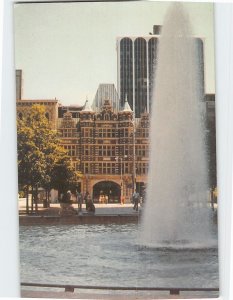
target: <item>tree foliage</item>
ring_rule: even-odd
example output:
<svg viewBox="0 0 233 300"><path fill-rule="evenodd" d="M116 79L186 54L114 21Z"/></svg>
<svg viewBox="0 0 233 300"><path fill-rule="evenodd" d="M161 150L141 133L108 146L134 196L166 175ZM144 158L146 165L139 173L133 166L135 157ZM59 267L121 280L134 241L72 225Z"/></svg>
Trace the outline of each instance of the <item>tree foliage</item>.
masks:
<svg viewBox="0 0 233 300"><path fill-rule="evenodd" d="M39 187L43 187L48 192L53 188L63 192L71 186L77 179L77 174L72 165L70 158L67 153L59 144L59 140L56 131L52 130L48 120L45 116L45 108L41 105L33 105L30 111L30 115L28 117L18 121L17 128L18 165L18 179L20 187L26 187L28 191L30 187L36 194ZM36 196L32 199L36 201Z"/></svg>

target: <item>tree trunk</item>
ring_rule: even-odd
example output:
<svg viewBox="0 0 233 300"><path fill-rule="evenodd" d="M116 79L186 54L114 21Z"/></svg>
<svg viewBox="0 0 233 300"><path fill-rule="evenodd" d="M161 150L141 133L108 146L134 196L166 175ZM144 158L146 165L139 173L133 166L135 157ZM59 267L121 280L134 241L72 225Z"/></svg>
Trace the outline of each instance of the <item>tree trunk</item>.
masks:
<svg viewBox="0 0 233 300"><path fill-rule="evenodd" d="M48 193L47 196L48 197L47 200L47 206L50 207L50 198L49 197L50 193L50 189L48 189L47 192Z"/></svg>
<svg viewBox="0 0 233 300"><path fill-rule="evenodd" d="M38 187L36 184L35 197L35 209L37 213L38 211Z"/></svg>
<svg viewBox="0 0 233 300"><path fill-rule="evenodd" d="M46 189L46 206L48 209L49 205L49 189Z"/></svg>
<svg viewBox="0 0 233 300"><path fill-rule="evenodd" d="M26 214L29 214L29 187L27 184L26 191Z"/></svg>
<svg viewBox="0 0 233 300"><path fill-rule="evenodd" d="M60 204L61 200L61 192L62 191L58 190L58 201Z"/></svg>
<svg viewBox="0 0 233 300"><path fill-rule="evenodd" d="M33 211L33 207L34 209L33 205L34 207L34 188L32 185L31 190L31 214Z"/></svg>

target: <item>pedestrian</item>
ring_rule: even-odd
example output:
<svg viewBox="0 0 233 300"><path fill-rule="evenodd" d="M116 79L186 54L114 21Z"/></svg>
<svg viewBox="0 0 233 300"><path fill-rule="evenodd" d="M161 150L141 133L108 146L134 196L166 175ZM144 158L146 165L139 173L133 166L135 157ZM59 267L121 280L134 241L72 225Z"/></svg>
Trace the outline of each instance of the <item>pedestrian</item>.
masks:
<svg viewBox="0 0 233 300"><path fill-rule="evenodd" d="M101 204L104 203L104 195L101 194L99 198L99 201Z"/></svg>
<svg viewBox="0 0 233 300"><path fill-rule="evenodd" d="M133 209L137 211L138 211L138 205L140 200L140 196L138 192L136 190L133 195L133 201L134 205Z"/></svg>
<svg viewBox="0 0 233 300"><path fill-rule="evenodd" d="M71 202L71 192L69 189L66 194L66 202L69 203Z"/></svg>
<svg viewBox="0 0 233 300"><path fill-rule="evenodd" d="M108 204L108 195L105 195L104 202L106 204Z"/></svg>
<svg viewBox="0 0 233 300"><path fill-rule="evenodd" d="M144 188L142 191L141 202L141 206L143 206L145 202L146 192Z"/></svg>
<svg viewBox="0 0 233 300"><path fill-rule="evenodd" d="M81 212L82 212L82 208L83 198L82 194L79 192L77 192L77 197L78 207L78 211Z"/></svg>
<svg viewBox="0 0 233 300"><path fill-rule="evenodd" d="M89 211L90 211L90 210L92 206L92 200L90 195L88 191L85 193L84 199L86 206L86 210Z"/></svg>
<svg viewBox="0 0 233 300"><path fill-rule="evenodd" d="M86 205L87 205L88 198L89 196L89 192L87 190L84 196L84 200Z"/></svg>
<svg viewBox="0 0 233 300"><path fill-rule="evenodd" d="M95 208L94 203L93 203L91 198L89 194L87 195L86 210L89 212L95 213Z"/></svg>

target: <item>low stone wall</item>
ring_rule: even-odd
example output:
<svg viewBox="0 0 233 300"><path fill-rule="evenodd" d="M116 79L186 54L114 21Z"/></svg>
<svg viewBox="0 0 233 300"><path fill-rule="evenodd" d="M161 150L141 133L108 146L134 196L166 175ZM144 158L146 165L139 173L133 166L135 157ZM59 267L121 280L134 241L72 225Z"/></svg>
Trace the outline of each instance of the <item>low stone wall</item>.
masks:
<svg viewBox="0 0 233 300"><path fill-rule="evenodd" d="M78 216L19 216L19 224L24 226L43 225L64 225L95 224L109 224L113 223L117 224L138 223L139 217L138 215L80 215Z"/></svg>

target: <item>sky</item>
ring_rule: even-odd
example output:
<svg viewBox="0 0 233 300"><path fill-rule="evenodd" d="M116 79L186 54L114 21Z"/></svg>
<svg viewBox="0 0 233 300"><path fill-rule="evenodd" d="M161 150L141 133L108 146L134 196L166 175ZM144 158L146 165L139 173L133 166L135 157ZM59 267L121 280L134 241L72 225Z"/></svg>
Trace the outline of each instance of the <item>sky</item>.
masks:
<svg viewBox="0 0 233 300"><path fill-rule="evenodd" d="M14 13L15 57L15 68L23 70L23 86L22 99L58 99L63 105L83 105L87 97L91 103L100 83L114 83L117 89L117 63L116 38L122 36L143 36L153 31L153 25L161 25L171 3L167 2L147 1L129 1L131 2L61 3L35 3L15 4ZM183 4L190 18L194 35L203 37L205 41L205 93L215 93L214 72L214 44L213 3L189 2Z"/></svg>

